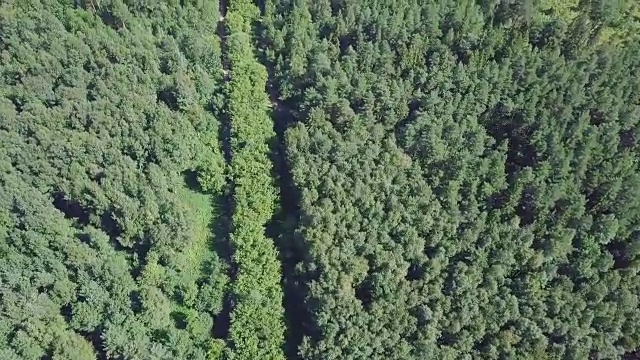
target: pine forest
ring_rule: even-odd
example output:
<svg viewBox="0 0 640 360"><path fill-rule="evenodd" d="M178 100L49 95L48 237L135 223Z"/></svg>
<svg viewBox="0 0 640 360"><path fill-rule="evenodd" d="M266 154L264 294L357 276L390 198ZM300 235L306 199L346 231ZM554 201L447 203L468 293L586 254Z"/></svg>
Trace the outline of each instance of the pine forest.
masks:
<svg viewBox="0 0 640 360"><path fill-rule="evenodd" d="M640 359L640 0L0 0L0 360L349 360L496 359L569 360Z"/></svg>

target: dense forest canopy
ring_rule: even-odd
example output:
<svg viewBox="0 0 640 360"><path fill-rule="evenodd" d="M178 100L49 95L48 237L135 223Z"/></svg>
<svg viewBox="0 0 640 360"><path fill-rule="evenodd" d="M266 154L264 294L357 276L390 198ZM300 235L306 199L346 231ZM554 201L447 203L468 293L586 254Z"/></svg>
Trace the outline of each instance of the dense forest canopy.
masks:
<svg viewBox="0 0 640 360"><path fill-rule="evenodd" d="M306 359L515 358L616 358L640 345L638 296L640 177L638 171L639 103L639 48L635 37L628 37L638 20L636 3L613 2L449 1L269 1L265 7L264 45L282 99L299 120L287 133L287 149L295 184L302 197L294 250L303 251L296 275L304 284L306 317L299 356Z"/></svg>
<svg viewBox="0 0 640 360"><path fill-rule="evenodd" d="M640 351L640 83L640 4L632 0L263 0L165 0L0 0L0 359L634 359Z"/></svg>
<svg viewBox="0 0 640 360"><path fill-rule="evenodd" d="M160 359L205 359L215 340L211 334L215 317L220 311L227 281L226 266L213 249L214 237L210 227L215 220L215 198L189 188L184 176L200 172L204 184L214 192L223 182L223 160L218 144L218 122L210 110L220 102L221 72L219 39L209 19L217 18L218 7L214 2L179 6L178 1L154 6L97 1L75 4L71 1L3 1L0 10L1 83L0 88L0 240L0 309L0 359L91 359L95 358Z"/></svg>

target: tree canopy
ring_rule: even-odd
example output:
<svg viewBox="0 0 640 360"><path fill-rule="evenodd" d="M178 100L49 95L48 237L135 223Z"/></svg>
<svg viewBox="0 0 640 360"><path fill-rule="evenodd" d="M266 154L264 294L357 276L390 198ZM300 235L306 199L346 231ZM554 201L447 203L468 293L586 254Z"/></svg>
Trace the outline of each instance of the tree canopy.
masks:
<svg viewBox="0 0 640 360"><path fill-rule="evenodd" d="M574 0L263 0L166 0L0 0L0 359L249 359L633 359L640 350L640 77L640 5L634 1Z"/></svg>
<svg viewBox="0 0 640 360"><path fill-rule="evenodd" d="M305 279L307 316L299 356L305 359L531 358L614 359L639 346L638 317L639 216L638 188L639 80L633 75L639 68L639 44L627 34L639 23L635 3L498 1L295 1L267 1L263 39L282 99L299 120L287 133L287 148L294 181L302 196L297 233L303 252L296 276Z"/></svg>
<svg viewBox="0 0 640 360"><path fill-rule="evenodd" d="M211 18L217 18L217 3L150 4L100 1L77 2L44 0L0 4L0 144L0 309L0 359L76 359L111 358L144 359L205 359L215 341L210 334L220 310L227 282L226 267L214 250L211 228L215 221L214 199L184 180L198 173L205 189L215 192L224 181L222 156L218 146L218 123L210 110L218 105L221 85L220 45Z"/></svg>

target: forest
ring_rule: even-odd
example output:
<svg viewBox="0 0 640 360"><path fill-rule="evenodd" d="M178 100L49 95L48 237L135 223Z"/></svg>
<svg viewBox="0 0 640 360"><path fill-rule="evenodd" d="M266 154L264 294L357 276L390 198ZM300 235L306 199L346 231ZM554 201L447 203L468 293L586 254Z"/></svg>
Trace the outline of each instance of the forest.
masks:
<svg viewBox="0 0 640 360"><path fill-rule="evenodd" d="M625 0L0 0L0 360L184 360L593 359L640 360L640 29L640 1Z"/></svg>

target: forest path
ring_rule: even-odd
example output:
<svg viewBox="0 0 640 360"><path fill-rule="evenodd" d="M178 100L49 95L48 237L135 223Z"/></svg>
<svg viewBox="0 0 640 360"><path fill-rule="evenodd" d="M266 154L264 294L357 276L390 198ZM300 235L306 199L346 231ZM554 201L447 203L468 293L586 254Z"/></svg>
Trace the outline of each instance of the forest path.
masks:
<svg viewBox="0 0 640 360"><path fill-rule="evenodd" d="M310 324L310 317L305 307L306 283L296 270L297 265L304 260L304 241L300 236L296 236L295 232L298 227L300 208L300 193L295 184L287 155L286 134L287 130L296 123L295 111L285 102L281 100L273 67L264 55L258 57L267 70L268 76L266 89L271 105L271 116L273 120L273 128L276 136L271 145L271 157L276 185L279 191L279 207L267 229L268 236L273 239L278 249L282 266L282 285L284 293L283 301L286 325L285 344L285 353L287 360L299 360L298 350L305 333L305 324ZM266 54L263 44L259 40L258 47L262 49L261 54Z"/></svg>
<svg viewBox="0 0 640 360"><path fill-rule="evenodd" d="M227 33L226 26L227 0L219 0L219 12L220 16L217 25L217 33L220 40L221 52L221 59L224 87L229 81L230 62L228 55ZM231 147L230 143L231 133L231 128L230 119L224 108L219 114L221 126L219 138L223 148L223 152L226 165L229 165L231 161ZM227 184L232 184L231 179L227 179Z"/></svg>
<svg viewBox="0 0 640 360"><path fill-rule="evenodd" d="M226 18L228 3L227 5L227 0L219 0L219 17L217 25L217 33L220 40L221 48L221 58L224 82L226 83L228 80L230 65L228 57L227 35L226 24Z"/></svg>
<svg viewBox="0 0 640 360"><path fill-rule="evenodd" d="M218 110L219 130L218 139L223 151L223 155L225 163L226 193L221 196L220 207L221 212L220 217L219 240L224 248L225 260L229 267L228 275L230 283L234 281L236 270L233 262L231 258L232 251L230 242L231 226L234 207L233 200L233 182L228 171L231 161L232 154L231 149L231 120L227 113L226 108ZM228 46L226 40L227 33L225 19L226 21L227 4L227 0L219 0L219 12L220 16L217 23L217 34L219 38L221 50L220 56L221 60L223 76L223 87L229 82L229 70L230 66L228 56ZM214 322L213 337L228 342L233 304L230 294L226 293L224 298L223 307L221 311Z"/></svg>

